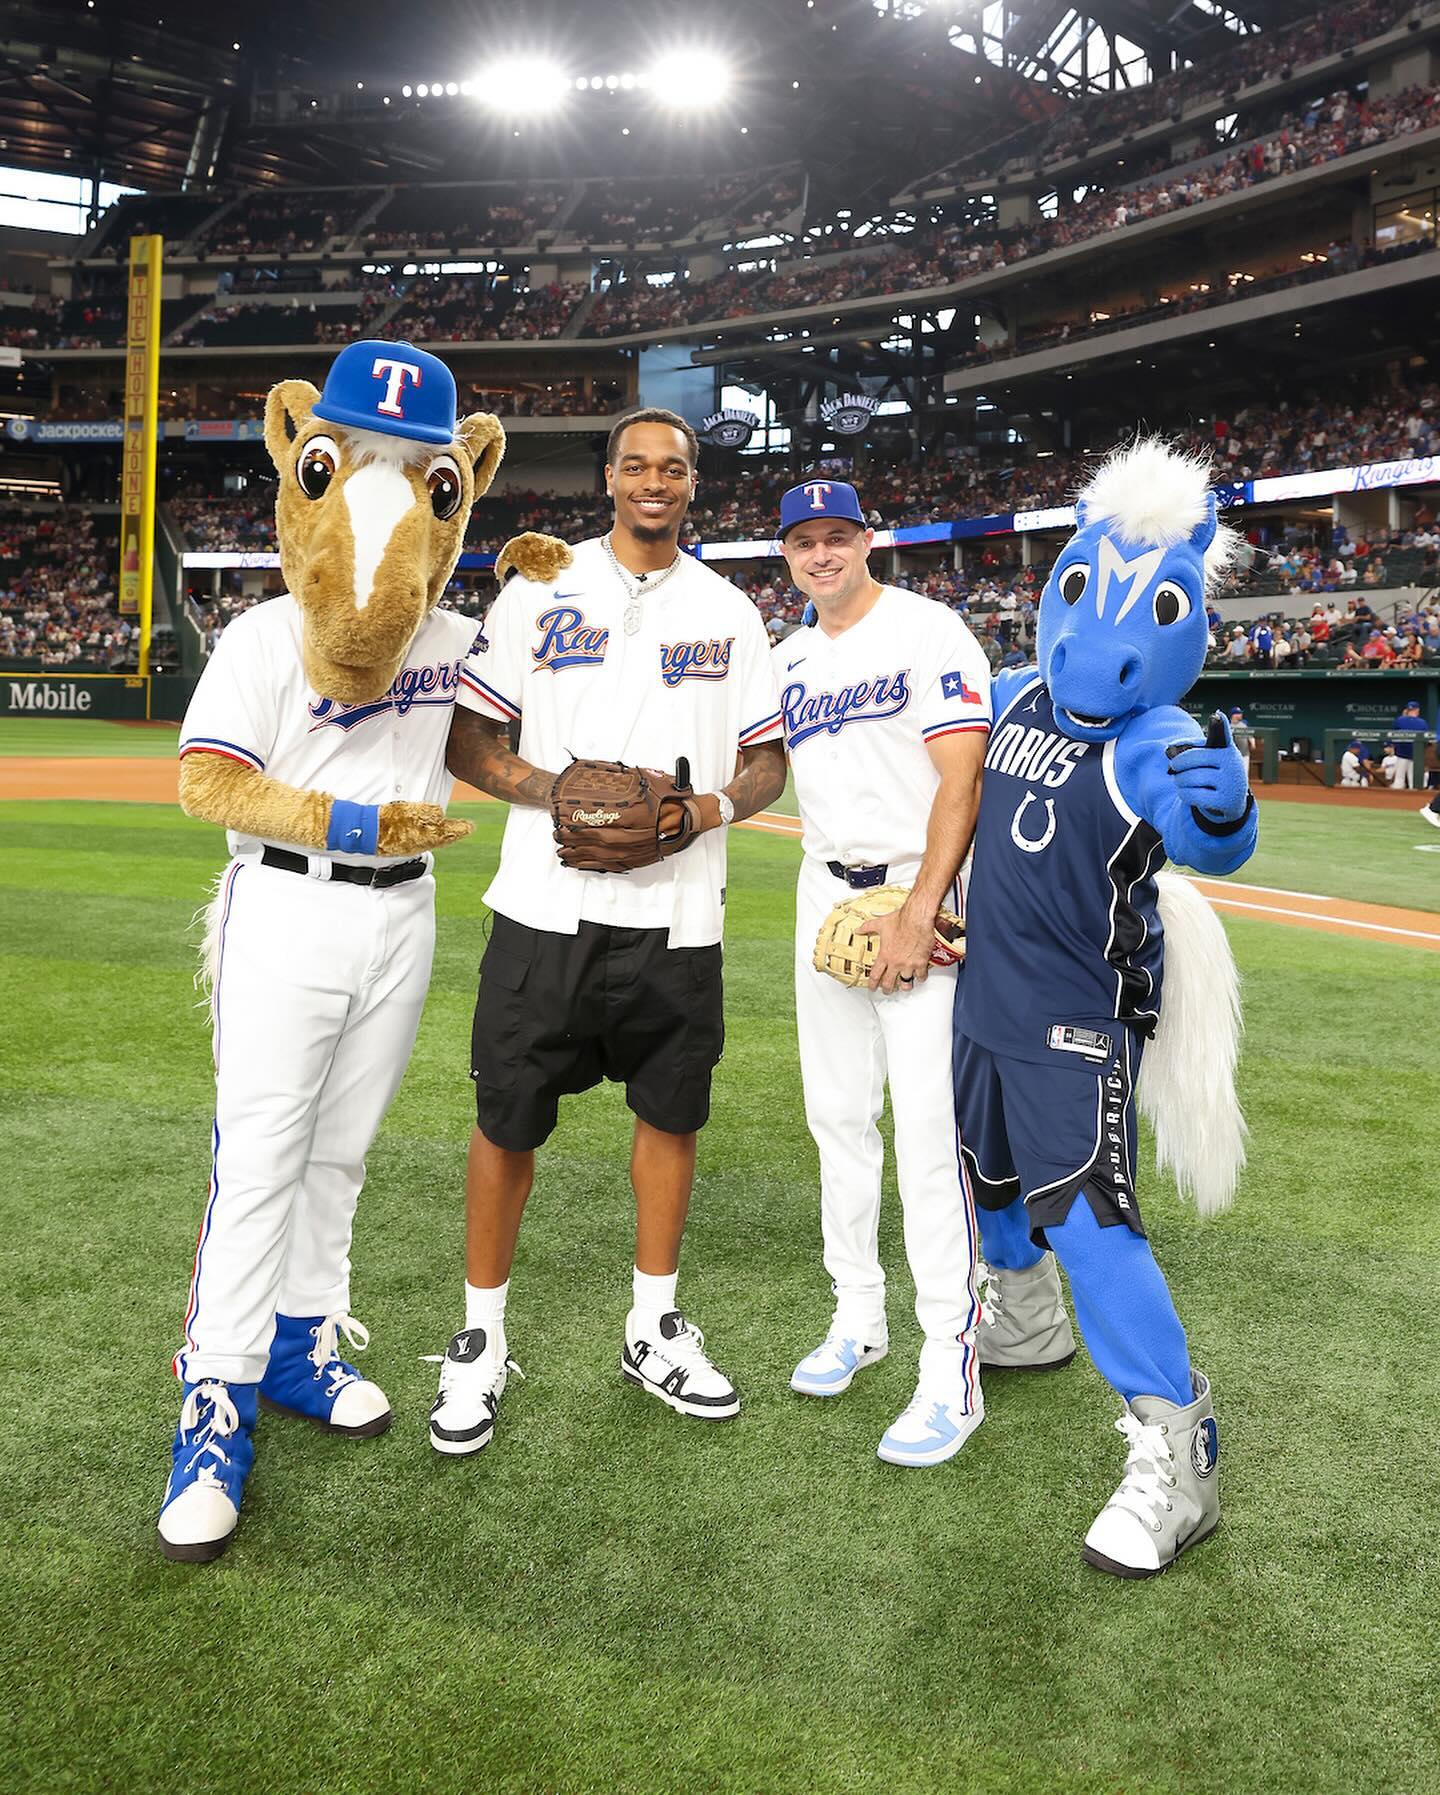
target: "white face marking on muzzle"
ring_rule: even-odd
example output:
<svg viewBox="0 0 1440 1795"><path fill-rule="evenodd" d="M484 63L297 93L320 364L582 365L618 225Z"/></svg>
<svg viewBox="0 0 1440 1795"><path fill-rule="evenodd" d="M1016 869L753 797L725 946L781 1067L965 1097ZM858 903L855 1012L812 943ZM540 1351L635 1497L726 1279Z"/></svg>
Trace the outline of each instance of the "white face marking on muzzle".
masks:
<svg viewBox="0 0 1440 1795"><path fill-rule="evenodd" d="M343 489L350 520L354 545L356 610L365 610L373 593L375 577L396 526L418 501L405 475L397 467L380 463L370 463L350 475Z"/></svg>

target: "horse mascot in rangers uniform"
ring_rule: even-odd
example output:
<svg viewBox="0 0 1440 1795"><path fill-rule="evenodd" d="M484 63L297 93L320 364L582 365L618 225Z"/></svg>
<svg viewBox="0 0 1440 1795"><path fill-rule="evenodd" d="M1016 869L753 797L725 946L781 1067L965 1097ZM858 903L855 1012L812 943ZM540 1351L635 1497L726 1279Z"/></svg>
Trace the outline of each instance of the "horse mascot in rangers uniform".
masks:
<svg viewBox="0 0 1440 1795"><path fill-rule="evenodd" d="M452 783L444 757L455 694L487 644L475 620L437 606L458 560L473 499L488 490L505 451L500 421L481 412L457 421L455 380L438 358L404 343L349 344L332 365L323 394L303 380L284 380L268 394L264 436L278 475L277 537L288 593L251 608L228 626L198 684L181 732L180 802L187 813L227 828L231 858L209 911L206 944L217 1082L210 1183L176 1371L185 1389L158 1533L166 1557L197 1562L217 1558L234 1535L261 1405L349 1438L375 1436L392 1418L385 1394L340 1355L340 1338L362 1349L369 1335L350 1313L350 1235L368 1148L407 1065L428 985L434 938L432 851L465 837L472 825L444 814ZM569 551L547 538L520 537L499 558L538 578L553 578Z"/></svg>
<svg viewBox="0 0 1440 1795"><path fill-rule="evenodd" d="M1179 705L1203 666L1207 645L1206 598L1240 557L1240 539L1218 521L1206 463L1145 439L1109 457L1079 496L1076 529L1055 563L1038 606L1037 667L998 675L968 896L966 962L956 1009L955 1076L963 1159L976 1197L988 1282L979 1356L990 1369L1046 1370L1068 1363L1075 1350L1055 1262L1068 1276L1081 1334L1096 1366L1124 1401L1125 1473L1086 1535L1083 1554L1092 1565L1123 1578L1153 1576L1218 1524L1218 1438L1208 1378L1192 1365L1185 1333L1142 1226L1135 1186L1135 1101L1155 1127L1158 1158L1205 1215L1228 1206L1244 1159L1245 1127L1233 1091L1239 1024L1236 970L1218 918L1186 879L1160 871L1167 859L1209 875L1232 873L1254 852L1258 820L1245 762L1219 715L1204 733Z"/></svg>

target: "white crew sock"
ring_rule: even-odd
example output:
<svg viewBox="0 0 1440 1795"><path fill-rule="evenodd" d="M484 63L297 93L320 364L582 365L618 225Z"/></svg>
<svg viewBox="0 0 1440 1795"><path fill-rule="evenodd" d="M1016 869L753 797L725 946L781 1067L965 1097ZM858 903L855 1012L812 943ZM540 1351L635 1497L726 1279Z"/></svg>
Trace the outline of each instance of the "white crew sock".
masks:
<svg viewBox="0 0 1440 1795"><path fill-rule="evenodd" d="M678 1272L661 1276L646 1274L636 1268L633 1273L632 1298L634 1312L639 1316L653 1321L676 1308L675 1296Z"/></svg>
<svg viewBox="0 0 1440 1795"><path fill-rule="evenodd" d="M473 1286L467 1281L465 1285L465 1324L467 1329L483 1329L487 1337L487 1347L503 1353L505 1349L505 1311L509 1280L497 1287L487 1288Z"/></svg>

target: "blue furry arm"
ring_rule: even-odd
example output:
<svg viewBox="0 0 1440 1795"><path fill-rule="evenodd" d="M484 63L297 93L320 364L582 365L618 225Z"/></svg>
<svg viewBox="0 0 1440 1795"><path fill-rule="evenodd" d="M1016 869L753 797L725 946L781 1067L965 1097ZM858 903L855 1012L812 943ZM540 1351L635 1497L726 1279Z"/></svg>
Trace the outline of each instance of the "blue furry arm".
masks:
<svg viewBox="0 0 1440 1795"><path fill-rule="evenodd" d="M1168 859L1205 874L1233 873L1253 855L1258 836L1258 811L1248 785L1248 768L1225 727L1223 745L1209 746L1194 719L1177 707L1163 707L1140 714L1117 741L1115 770L1122 797L1161 835ZM1165 750L1183 742L1185 751L1171 758Z"/></svg>
<svg viewBox="0 0 1440 1795"><path fill-rule="evenodd" d="M992 674L991 687L992 718L999 717L1002 712L1012 701L1021 687L1035 680L1036 670L1032 665L1022 668L1012 668Z"/></svg>

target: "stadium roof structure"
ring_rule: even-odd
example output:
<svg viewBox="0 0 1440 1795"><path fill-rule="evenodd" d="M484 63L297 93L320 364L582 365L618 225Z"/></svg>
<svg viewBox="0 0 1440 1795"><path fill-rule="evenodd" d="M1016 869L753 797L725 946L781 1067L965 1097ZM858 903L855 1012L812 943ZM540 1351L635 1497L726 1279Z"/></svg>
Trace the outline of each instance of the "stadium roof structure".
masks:
<svg viewBox="0 0 1440 1795"><path fill-rule="evenodd" d="M816 203L864 204L913 175L1064 107L1069 89L1128 80L1119 50L1098 76L1088 66L1096 30L1116 44L1139 45L1152 68L1206 55L1245 30L1284 23L1305 7L1291 0L1098 0L1080 12L1058 0L957 8L918 0L733 0L706 24L671 24L630 0L534 0L522 10L490 0L428 0L422 7L367 0L304 8L285 0L12 0L0 29L0 161L162 190L231 185L437 180L600 173L707 174L801 158L809 164ZM564 104L549 116L526 110L512 82L495 75L519 58L547 58L566 76ZM700 59L698 74L663 93L646 89L646 67L678 49Z"/></svg>

